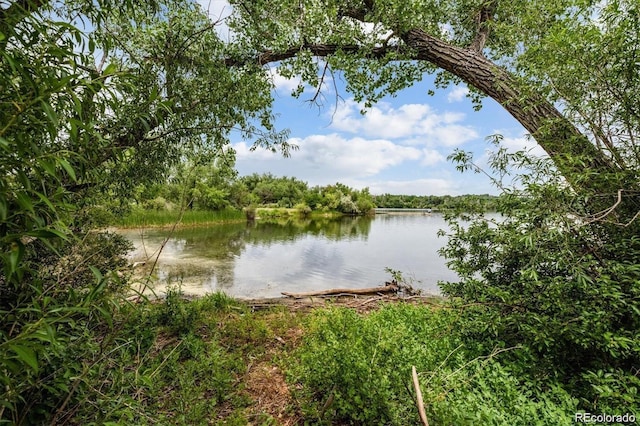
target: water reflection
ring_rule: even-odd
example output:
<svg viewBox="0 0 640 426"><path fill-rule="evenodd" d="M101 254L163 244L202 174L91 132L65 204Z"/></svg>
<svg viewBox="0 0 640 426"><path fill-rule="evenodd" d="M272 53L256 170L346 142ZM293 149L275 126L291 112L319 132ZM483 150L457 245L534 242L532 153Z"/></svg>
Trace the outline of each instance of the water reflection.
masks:
<svg viewBox="0 0 640 426"><path fill-rule="evenodd" d="M385 267L401 270L423 283L415 283L428 292L437 292L436 280L455 279L455 275L444 266L444 260L438 257L436 250L445 243L436 237L437 231L445 226L441 217L422 216L385 215L376 217L264 220L249 223L240 223L180 229L175 231L164 247L158 260L157 275L160 286L181 283L186 292L201 293L221 290L237 297L278 297L282 291L300 292L336 287L362 287L379 285L390 277L384 272ZM170 231L153 229L121 231L137 246L131 260L139 262L152 257Z"/></svg>
<svg viewBox="0 0 640 426"><path fill-rule="evenodd" d="M347 239L359 239L366 240L371 228L372 217L345 217L341 218L323 218L313 219L295 218L264 220L260 220L247 224L252 228L252 232L248 234L251 242L267 244L274 242L289 241L294 241L299 238L309 235L320 237L335 241Z"/></svg>

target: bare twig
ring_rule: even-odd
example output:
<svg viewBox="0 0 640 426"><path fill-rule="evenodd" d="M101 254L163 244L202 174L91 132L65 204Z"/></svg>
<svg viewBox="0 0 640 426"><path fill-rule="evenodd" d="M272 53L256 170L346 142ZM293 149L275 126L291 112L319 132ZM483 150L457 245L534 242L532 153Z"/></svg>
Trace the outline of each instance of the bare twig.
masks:
<svg viewBox="0 0 640 426"><path fill-rule="evenodd" d="M387 299L388 297L384 295L380 296L379 296L366 299L365 301L354 306L357 307L361 307L372 302L377 301L384 300L382 299Z"/></svg>
<svg viewBox="0 0 640 426"><path fill-rule="evenodd" d="M615 203L610 207L600 212L594 214L594 215L591 219L587 221L587 224L602 220L613 212L621 202L622 200L622 195L623 189L619 189L617 193L617 199Z"/></svg>
<svg viewBox="0 0 640 426"><path fill-rule="evenodd" d="M617 198L613 205L587 218L582 218L585 220L584 224L586 225L603 220L612 214L622 202L622 192L630 192L623 189L619 189L617 193ZM621 226L627 227L633 223L640 215L640 211L638 211L628 222L608 221L610 223Z"/></svg>
<svg viewBox="0 0 640 426"><path fill-rule="evenodd" d="M426 415L422 394L419 383L418 377L415 366L412 366L412 377L413 383L416 393L417 404L420 418L421 421L424 426L429 426L429 424Z"/></svg>
<svg viewBox="0 0 640 426"><path fill-rule="evenodd" d="M313 104L317 104L318 97L320 96L322 89L327 73L329 70L329 63L327 62L326 61L319 81L314 96L308 101Z"/></svg>

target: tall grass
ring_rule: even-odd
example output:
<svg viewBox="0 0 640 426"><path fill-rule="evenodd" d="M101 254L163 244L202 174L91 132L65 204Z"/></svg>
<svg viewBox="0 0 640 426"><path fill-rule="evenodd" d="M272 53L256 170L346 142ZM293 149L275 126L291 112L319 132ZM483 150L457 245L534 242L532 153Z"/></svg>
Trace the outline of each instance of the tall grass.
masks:
<svg viewBox="0 0 640 426"><path fill-rule="evenodd" d="M179 211L134 209L127 215L121 218L117 223L118 226L127 227L168 226L172 225L178 221L181 215ZM179 223L183 225L192 225L221 222L227 222L245 220L245 215L242 211L233 209L225 209L217 211L189 210L185 211Z"/></svg>

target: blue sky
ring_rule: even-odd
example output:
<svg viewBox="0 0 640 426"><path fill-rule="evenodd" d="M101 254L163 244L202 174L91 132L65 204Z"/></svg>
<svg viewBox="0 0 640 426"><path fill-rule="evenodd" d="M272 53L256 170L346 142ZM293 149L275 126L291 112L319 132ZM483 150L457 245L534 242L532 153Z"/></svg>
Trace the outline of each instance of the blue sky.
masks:
<svg viewBox="0 0 640 426"><path fill-rule="evenodd" d="M290 142L299 147L289 158L260 149L250 152L251 142L234 138L232 144L237 153L237 169L241 175L269 172L277 176L294 176L312 185L325 185L340 182L359 189L368 187L373 194L451 195L497 193L486 176L469 172L461 173L445 158L457 148L473 152L479 166L485 165L489 150L496 148L484 139L488 136L498 133L504 136L503 145L510 149L534 148L533 153L543 153L531 142L526 140L524 128L491 99L485 99L481 111L474 111L465 86L453 86L445 90L437 90L433 97L426 93L434 88L432 76L426 76L422 81L392 97L385 98L361 116L362 105L357 104L339 79L324 86L322 108L307 102L313 97L314 89L310 88L297 99L291 96L291 91L299 84L296 79L288 80L279 75L275 69L268 70L274 82L274 112L279 115L276 124L279 129L290 129ZM225 16L231 10L224 0L199 0L213 17ZM336 101L336 88L340 97Z"/></svg>

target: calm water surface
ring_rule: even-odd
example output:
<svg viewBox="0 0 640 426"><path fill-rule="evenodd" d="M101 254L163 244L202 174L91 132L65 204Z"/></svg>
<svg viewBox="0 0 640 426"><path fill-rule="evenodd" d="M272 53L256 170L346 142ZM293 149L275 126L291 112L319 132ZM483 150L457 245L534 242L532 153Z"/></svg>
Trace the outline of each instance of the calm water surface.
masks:
<svg viewBox="0 0 640 426"><path fill-rule="evenodd" d="M414 280L413 286L427 293L439 294L437 282L441 280L457 280L456 274L446 268L444 259L438 256L437 250L445 244L445 238L436 237L439 229L448 229L441 215L395 214L366 217L268 222L259 220L253 223L227 224L176 230L168 240L158 260L156 271L160 291L168 284L181 284L184 292L198 294L221 291L238 298L280 297L281 292L302 292L335 288L357 288L378 286L390 279L385 267L401 271L405 277ZM170 233L166 230L121 230L137 247L131 256L133 261L143 261L157 253L164 240Z"/></svg>

